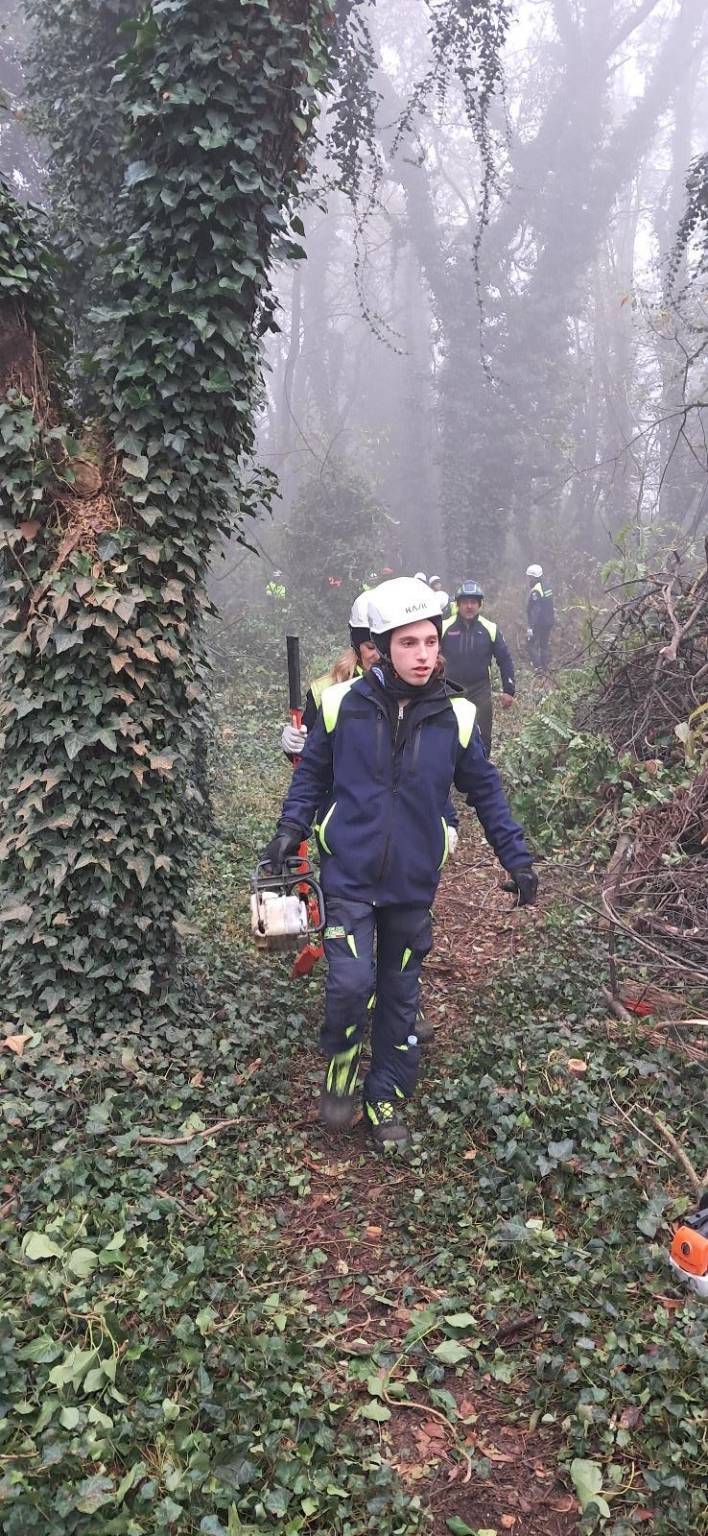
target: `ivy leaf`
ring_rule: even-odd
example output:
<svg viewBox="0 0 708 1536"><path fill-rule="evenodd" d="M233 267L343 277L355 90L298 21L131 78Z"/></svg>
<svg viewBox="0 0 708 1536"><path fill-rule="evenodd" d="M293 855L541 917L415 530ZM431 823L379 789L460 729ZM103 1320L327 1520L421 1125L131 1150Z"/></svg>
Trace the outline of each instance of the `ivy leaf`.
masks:
<svg viewBox="0 0 708 1536"><path fill-rule="evenodd" d="M149 995L152 987L153 971L149 968L136 974L131 980L129 984L132 990L136 991L144 995Z"/></svg>
<svg viewBox="0 0 708 1536"><path fill-rule="evenodd" d="M20 904L3 909L0 913L0 923L16 922L26 924L31 920L33 913L33 908L27 904Z"/></svg>
<svg viewBox="0 0 708 1536"><path fill-rule="evenodd" d="M124 457L122 462L126 474L133 478L143 480L147 477L149 470L149 458L141 453L132 457Z"/></svg>
<svg viewBox="0 0 708 1536"><path fill-rule="evenodd" d="M63 1353L63 1345L45 1334L39 1336L21 1349L17 1351L17 1360L26 1360L39 1364L50 1363Z"/></svg>
<svg viewBox="0 0 708 1536"><path fill-rule="evenodd" d="M85 1480L78 1485L75 1506L76 1510L82 1513L93 1514L102 1507L115 1502L115 1485L111 1479L103 1475L96 1475Z"/></svg>
<svg viewBox="0 0 708 1536"><path fill-rule="evenodd" d="M446 1365L456 1365L469 1357L470 1352L466 1346L453 1339L448 1339L439 1344L433 1351L434 1356Z"/></svg>
<svg viewBox="0 0 708 1536"><path fill-rule="evenodd" d="M381 1424L391 1419L391 1411L386 1405L374 1399L373 1399L360 1407L357 1413L358 1418L371 1420Z"/></svg>
<svg viewBox="0 0 708 1536"><path fill-rule="evenodd" d="M655 1236L662 1223L663 1213L670 1200L668 1196L658 1194L650 1199L646 1208L637 1219L637 1228L642 1234L651 1239Z"/></svg>
<svg viewBox="0 0 708 1536"><path fill-rule="evenodd" d="M22 1252L25 1257L33 1262L62 1256L63 1250L55 1241L39 1231L31 1231L26 1234L22 1242Z"/></svg>
<svg viewBox="0 0 708 1536"><path fill-rule="evenodd" d="M571 1464L570 1473L583 1513L590 1503L594 1503L605 1518L609 1518L611 1513L610 1509L605 1499L600 1496L603 1481L601 1467L595 1462L575 1457Z"/></svg>
<svg viewBox="0 0 708 1536"><path fill-rule="evenodd" d="M89 1277L98 1264L98 1257L91 1249L80 1247L72 1251L66 1261L67 1267L79 1278L84 1279Z"/></svg>
<svg viewBox="0 0 708 1536"><path fill-rule="evenodd" d="M136 160L128 164L126 168L124 180L125 186L129 188L141 182L150 178L154 173L154 168L144 160Z"/></svg>
<svg viewBox="0 0 708 1536"><path fill-rule="evenodd" d="M461 1312L459 1313L444 1315L444 1322L451 1327L458 1329L477 1329L478 1325L474 1316L469 1312Z"/></svg>

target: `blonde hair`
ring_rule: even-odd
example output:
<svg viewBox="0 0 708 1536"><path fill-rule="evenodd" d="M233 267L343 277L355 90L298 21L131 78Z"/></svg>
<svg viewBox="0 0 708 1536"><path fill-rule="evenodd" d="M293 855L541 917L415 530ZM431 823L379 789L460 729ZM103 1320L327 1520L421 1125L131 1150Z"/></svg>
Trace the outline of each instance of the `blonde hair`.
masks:
<svg viewBox="0 0 708 1536"><path fill-rule="evenodd" d="M351 680L355 674L359 663L354 648L348 647L336 660L331 669L331 676L333 683L340 683Z"/></svg>

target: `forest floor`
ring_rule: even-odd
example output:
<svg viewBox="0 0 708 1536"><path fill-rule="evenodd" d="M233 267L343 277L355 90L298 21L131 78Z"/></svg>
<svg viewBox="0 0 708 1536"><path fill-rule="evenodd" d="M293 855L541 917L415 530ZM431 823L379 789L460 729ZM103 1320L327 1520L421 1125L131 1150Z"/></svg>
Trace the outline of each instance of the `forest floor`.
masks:
<svg viewBox="0 0 708 1536"><path fill-rule="evenodd" d="M360 1125L338 1139L317 1125L322 967L307 981L291 982L286 960L254 955L247 930L248 882L255 851L268 835L288 773L277 747L282 700L265 678L251 678L250 691L225 700L216 799L220 836L205 844L187 1009L152 1033L98 1038L91 1049L48 1031L1 1055L8 1137L0 1166L1 1229L9 1258L0 1388L0 1526L6 1536L248 1536L252 1534L558 1536L577 1531L695 1536L705 1518L705 1308L673 1281L665 1256L673 1219L692 1202L683 1173L643 1112L659 1109L693 1159L705 1161L705 1071L670 1033L608 1018L601 993L607 941L558 870L548 872L538 910L513 912L473 819L465 813L458 859L446 872L436 910L434 950L426 966L425 1003L438 1029L425 1054L408 1156L375 1157Z"/></svg>

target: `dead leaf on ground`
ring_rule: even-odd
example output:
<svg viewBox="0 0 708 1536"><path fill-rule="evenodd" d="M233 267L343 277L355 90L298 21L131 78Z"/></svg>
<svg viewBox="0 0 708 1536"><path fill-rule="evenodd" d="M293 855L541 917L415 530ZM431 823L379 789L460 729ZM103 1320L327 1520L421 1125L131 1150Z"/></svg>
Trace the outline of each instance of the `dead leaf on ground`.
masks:
<svg viewBox="0 0 708 1536"><path fill-rule="evenodd" d="M24 1054L25 1048L28 1042L28 1037L23 1034L16 1034L4 1038L3 1043L4 1047L20 1057Z"/></svg>
<svg viewBox="0 0 708 1536"><path fill-rule="evenodd" d="M476 1452L494 1463L511 1463L516 1461L518 1457L499 1451L496 1447L485 1445L478 1441L475 1446Z"/></svg>
<svg viewBox="0 0 708 1536"><path fill-rule="evenodd" d="M566 1064L569 1071L576 1075L582 1075L587 1072L587 1062L579 1058L569 1058Z"/></svg>

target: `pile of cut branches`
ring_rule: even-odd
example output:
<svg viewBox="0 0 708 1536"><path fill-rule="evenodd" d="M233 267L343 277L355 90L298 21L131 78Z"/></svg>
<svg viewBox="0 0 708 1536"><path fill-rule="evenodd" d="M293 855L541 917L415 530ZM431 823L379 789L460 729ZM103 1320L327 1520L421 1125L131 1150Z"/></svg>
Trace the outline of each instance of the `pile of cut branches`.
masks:
<svg viewBox="0 0 708 1536"><path fill-rule="evenodd" d="M666 761L677 756L681 743L690 748L693 730L700 717L708 722L708 542L706 538L706 565L698 574L686 572L678 554L672 557L669 568L624 585L621 600L591 641L597 686L591 713L591 724L608 737L618 754L630 752L641 760L656 757Z"/></svg>
<svg viewBox="0 0 708 1536"><path fill-rule="evenodd" d="M688 787L677 791L667 803L640 812L627 826L608 869L603 890L603 904L609 919L635 942L660 974L689 987L708 986L708 766L701 769Z"/></svg>

